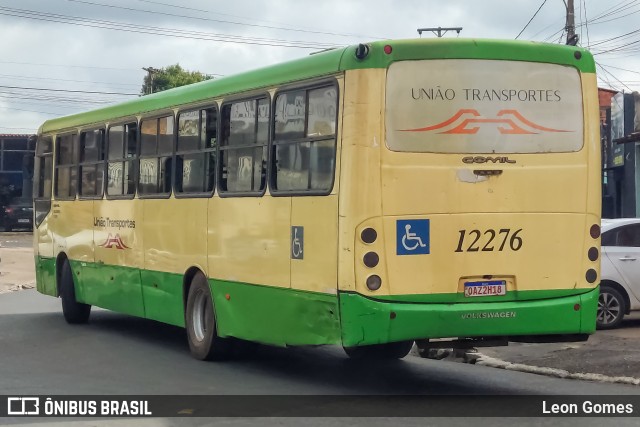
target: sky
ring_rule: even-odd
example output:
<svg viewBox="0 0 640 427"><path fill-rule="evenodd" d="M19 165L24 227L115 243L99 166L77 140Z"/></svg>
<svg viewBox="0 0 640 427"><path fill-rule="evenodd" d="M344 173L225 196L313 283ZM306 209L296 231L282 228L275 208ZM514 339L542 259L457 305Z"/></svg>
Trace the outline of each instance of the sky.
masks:
<svg viewBox="0 0 640 427"><path fill-rule="evenodd" d="M160 68L179 63L183 68L219 77L305 56L324 49L380 39L402 39L419 37L418 28L443 27L463 27L461 33L447 32L444 37L513 39L564 43L566 7L563 0L327 0L313 2L306 0L237 0L231 1L195 0L0 0L0 133L19 134L34 133L45 120L128 100L139 95L146 67ZM595 54L599 87L628 92L640 90L640 0L574 0L576 29L580 46L588 48ZM435 38L436 34L426 31L421 37Z"/></svg>

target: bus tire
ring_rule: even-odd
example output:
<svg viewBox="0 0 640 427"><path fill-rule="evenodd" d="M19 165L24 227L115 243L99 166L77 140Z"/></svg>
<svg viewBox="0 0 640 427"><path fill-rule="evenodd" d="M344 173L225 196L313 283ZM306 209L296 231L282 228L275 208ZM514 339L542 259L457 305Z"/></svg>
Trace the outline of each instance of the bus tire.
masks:
<svg viewBox="0 0 640 427"><path fill-rule="evenodd" d="M192 356L199 360L223 360L229 357L230 349L230 340L217 336L217 331L215 309L210 289L206 277L201 273L197 273L193 279L188 294L186 308L186 317L185 321L189 346Z"/></svg>
<svg viewBox="0 0 640 427"><path fill-rule="evenodd" d="M396 342L381 344L350 347L343 347L346 354L352 359L383 359L387 360L396 359L401 359L408 355L411 350L413 345L413 341L402 341L400 342Z"/></svg>
<svg viewBox="0 0 640 427"><path fill-rule="evenodd" d="M62 309L65 320L70 324L83 324L88 322L91 310L91 305L78 302L75 295L75 288L72 271L68 260L65 260L62 266L60 289L59 291L62 302Z"/></svg>
<svg viewBox="0 0 640 427"><path fill-rule="evenodd" d="M382 350L385 358L390 359L401 359L408 355L412 348L414 343L413 341L400 341L402 342L397 342L385 344Z"/></svg>

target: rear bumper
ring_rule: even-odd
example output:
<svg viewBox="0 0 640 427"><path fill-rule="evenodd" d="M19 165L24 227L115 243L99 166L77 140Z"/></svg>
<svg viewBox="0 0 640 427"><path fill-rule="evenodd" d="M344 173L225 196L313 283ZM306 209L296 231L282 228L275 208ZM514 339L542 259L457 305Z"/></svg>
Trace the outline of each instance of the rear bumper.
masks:
<svg viewBox="0 0 640 427"><path fill-rule="evenodd" d="M342 344L347 347L417 339L460 337L521 337L547 335L561 335L590 334L595 331L595 325L599 287L582 294L528 301L490 302L457 303L453 304L441 303L403 303L373 300L356 293L340 293L339 297L341 314L342 334ZM576 310L576 303L581 307Z"/></svg>

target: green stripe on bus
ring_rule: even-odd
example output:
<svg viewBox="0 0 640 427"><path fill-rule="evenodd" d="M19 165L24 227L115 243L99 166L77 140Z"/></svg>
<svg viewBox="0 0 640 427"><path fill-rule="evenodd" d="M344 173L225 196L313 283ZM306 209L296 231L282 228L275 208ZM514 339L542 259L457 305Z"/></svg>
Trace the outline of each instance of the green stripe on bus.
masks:
<svg viewBox="0 0 640 427"><path fill-rule="evenodd" d="M471 337L496 336L568 334L582 333L586 334L595 332L596 311L599 289L597 288L585 294L550 299L529 301L480 302L465 304L417 304L395 303L375 301L354 293L344 293L340 295L343 346L367 345L389 342L427 338Z"/></svg>
<svg viewBox="0 0 640 427"><path fill-rule="evenodd" d="M266 286L253 285L209 279L216 309L217 323L220 336L230 336L273 345L305 345L340 344L341 338L338 297L335 295Z"/></svg>
<svg viewBox="0 0 640 427"><path fill-rule="evenodd" d="M507 300L503 297L489 297L457 304L455 298L465 298L456 294L385 296L375 300L356 293L340 292L336 295L260 285L209 279L215 306L219 334L278 346L334 344L350 346L427 338L456 337L555 334L594 332L599 289L577 291L573 290L510 292L517 300ZM80 301L101 307L184 327L183 278L181 274L148 271L132 268L71 261L77 287L77 296ZM55 259L37 257L38 291L55 296ZM140 278L145 286L133 283Z"/></svg>
<svg viewBox="0 0 640 427"><path fill-rule="evenodd" d="M425 39L420 41L412 40L396 40L371 43L369 56L364 60L357 60L353 54L353 48L344 55L341 64L341 69L385 68L395 61L429 59L487 59L551 63L575 67L583 73L595 73L595 64L592 54L583 48L563 45L534 42L481 39ZM391 54L386 54L383 47L388 44L392 49Z"/></svg>

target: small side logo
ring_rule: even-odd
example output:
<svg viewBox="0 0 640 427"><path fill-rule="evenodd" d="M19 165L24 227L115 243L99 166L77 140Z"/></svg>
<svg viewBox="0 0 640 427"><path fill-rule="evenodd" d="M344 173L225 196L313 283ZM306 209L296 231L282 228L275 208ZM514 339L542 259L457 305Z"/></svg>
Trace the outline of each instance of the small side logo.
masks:
<svg viewBox="0 0 640 427"><path fill-rule="evenodd" d="M121 238L119 234L117 234L114 236L110 233L104 243L97 245L101 247L109 249L113 248L121 250L127 249L131 249L129 247L125 245Z"/></svg>

